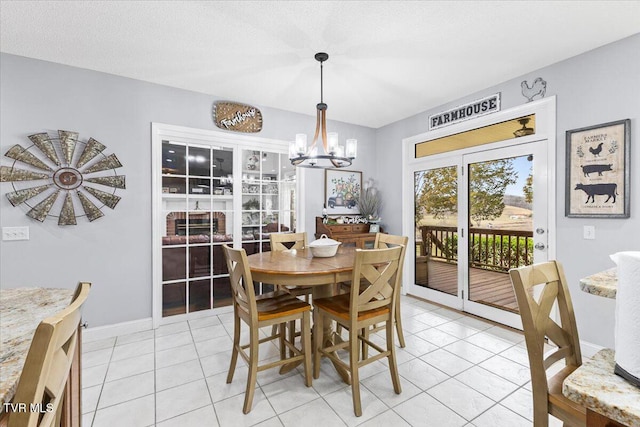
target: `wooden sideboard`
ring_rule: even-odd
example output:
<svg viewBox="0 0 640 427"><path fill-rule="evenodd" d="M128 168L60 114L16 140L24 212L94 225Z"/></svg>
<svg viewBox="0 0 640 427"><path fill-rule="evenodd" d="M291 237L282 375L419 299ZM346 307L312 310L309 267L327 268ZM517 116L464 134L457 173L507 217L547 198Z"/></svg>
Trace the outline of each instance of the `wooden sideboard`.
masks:
<svg viewBox="0 0 640 427"><path fill-rule="evenodd" d="M346 246L354 246L361 249L372 248L375 241L376 233L369 233L369 224L326 224L322 223L323 217L316 217L316 229L315 238L318 239L322 234L326 234L328 237L341 242Z"/></svg>

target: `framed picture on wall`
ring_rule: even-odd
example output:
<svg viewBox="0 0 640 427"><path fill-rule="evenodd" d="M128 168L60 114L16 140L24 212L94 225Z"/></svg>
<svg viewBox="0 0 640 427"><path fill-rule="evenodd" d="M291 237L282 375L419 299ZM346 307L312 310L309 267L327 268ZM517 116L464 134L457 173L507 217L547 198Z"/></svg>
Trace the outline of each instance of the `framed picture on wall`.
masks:
<svg viewBox="0 0 640 427"><path fill-rule="evenodd" d="M359 214L360 212L357 202L360 196L362 187L362 172L356 171L349 171L337 169L325 169L325 192L324 205L329 215L342 214Z"/></svg>
<svg viewBox="0 0 640 427"><path fill-rule="evenodd" d="M630 190L629 168L630 120L628 119L567 131L566 134L566 171L565 216L573 217L629 218L630 214L630 204L629 200Z"/></svg>

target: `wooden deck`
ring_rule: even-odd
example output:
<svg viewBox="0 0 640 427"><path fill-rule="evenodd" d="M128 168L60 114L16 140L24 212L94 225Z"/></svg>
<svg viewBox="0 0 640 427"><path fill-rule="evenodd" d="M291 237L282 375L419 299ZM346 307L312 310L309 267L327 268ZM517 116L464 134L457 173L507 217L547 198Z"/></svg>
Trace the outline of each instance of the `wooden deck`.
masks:
<svg viewBox="0 0 640 427"><path fill-rule="evenodd" d="M470 272L470 300L500 308L513 312L518 313L518 307L510 279L508 274L480 269L471 267ZM432 259L427 262L425 258L419 257L416 262L416 284L454 295L457 294L458 283L457 276L457 264Z"/></svg>

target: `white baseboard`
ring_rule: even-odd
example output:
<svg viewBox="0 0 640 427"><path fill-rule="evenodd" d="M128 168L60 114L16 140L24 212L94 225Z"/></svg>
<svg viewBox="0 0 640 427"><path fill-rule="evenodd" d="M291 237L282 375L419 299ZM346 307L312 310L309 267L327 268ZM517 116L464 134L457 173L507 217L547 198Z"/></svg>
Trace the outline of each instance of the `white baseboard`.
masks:
<svg viewBox="0 0 640 427"><path fill-rule="evenodd" d="M580 341L580 344L582 356L589 358L593 357L593 355L599 351L604 348L604 347L593 344L588 342L582 341Z"/></svg>
<svg viewBox="0 0 640 427"><path fill-rule="evenodd" d="M137 320L102 326L96 327L90 327L82 331L82 342L89 342L112 337L153 329L153 325L152 318L146 318Z"/></svg>

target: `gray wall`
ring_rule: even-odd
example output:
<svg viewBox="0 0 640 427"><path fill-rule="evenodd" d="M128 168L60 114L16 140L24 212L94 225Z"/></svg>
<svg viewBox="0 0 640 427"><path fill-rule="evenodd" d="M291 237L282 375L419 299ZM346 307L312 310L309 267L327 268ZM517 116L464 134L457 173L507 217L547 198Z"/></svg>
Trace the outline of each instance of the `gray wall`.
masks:
<svg viewBox="0 0 640 427"><path fill-rule="evenodd" d="M428 115L498 92L502 92L502 111L527 102L521 93L520 84L522 80L532 81L539 76L547 81L547 96L557 95L557 213L557 258L563 263L574 304L581 340L599 345L613 347L615 301L580 292L578 282L580 278L614 266L608 255L623 250L640 250L640 185L637 169L640 165L640 149L636 146L638 141L638 119L640 111L640 35L633 36L489 88L376 130L378 147L377 170L385 205L382 215L390 232L401 233L401 210L393 208L401 205L401 177L397 172L402 166L401 139L428 131ZM631 118L631 217L627 219L606 219L568 218L564 217L565 175L565 130ZM596 240L582 240L583 225L596 226ZM438 84L455 84L455 82L438 82Z"/></svg>
<svg viewBox="0 0 640 427"><path fill-rule="evenodd" d="M4 197L0 198L0 226L30 226L31 240L19 242L0 242L0 287L24 286L73 287L79 279L95 283L84 315L92 326L96 326L151 317L151 162L150 123L158 122L204 129L214 129L210 114L215 97L31 59L2 54L0 58L0 151L4 152L15 143L28 144L26 136L32 133L62 129L79 131L82 138L92 136L107 145L107 152L117 154L124 166L121 170L127 177L127 188L117 209L91 224L81 221L77 227L60 227L50 219L41 224L26 217L24 209L12 207ZM548 81L547 96L557 95L557 257L564 263L583 340L605 346L613 346L614 301L579 292L578 279L614 265L607 256L619 250L640 249L640 206L638 174L633 169L640 164L640 150L632 146L637 139L640 101L640 34L514 79L376 130L334 122L329 123L343 138L354 137L359 139L359 156L350 169L363 171L364 179L375 176L384 198L383 217L388 231L401 232L401 139L428 131L427 115L485 95L502 92L502 110L522 104L525 100L520 93L520 81L542 77ZM625 118L631 118L632 145L631 156L631 218L622 220L564 218L564 131ZM258 106L264 114L264 130L257 136L287 140L300 131L313 132L316 118ZM306 178L306 230L313 232L313 218L321 212L324 176L322 171L308 171ZM596 241L582 240L583 225L596 226ZM5 183L1 187L3 195L11 186ZM5 157L1 164L9 165ZM252 100L233 100L248 103Z"/></svg>
<svg viewBox="0 0 640 427"><path fill-rule="evenodd" d="M82 139L93 137L107 146L106 154L115 153L124 165L118 172L127 176L127 190L117 192L123 198L114 211L107 209L104 217L90 224L82 217L77 226L58 227L56 220L48 219L43 224L26 217L23 207L12 207L5 197L0 197L0 226L30 226L30 241L0 242L0 286L4 288L31 286L73 288L78 281L85 280L93 283L91 295L87 302L84 316L91 327L151 317L151 278L151 122L157 122L203 129L217 129L212 121L211 112L215 97L72 67L5 54L0 54L0 150L3 154L14 144L29 146L28 135L40 132L55 132L59 129L78 131ZM289 140L298 132L312 133L315 128L315 105L308 106L313 117L258 106L263 111L264 123L259 137ZM329 120L329 129L339 131L342 142L348 137L358 138L360 155L351 169L363 171L366 178L375 168L375 130ZM315 215L321 215L324 175L322 171L311 171L307 175L306 229L313 232ZM0 186L2 195L12 189L8 182ZM1 165L11 165L10 159L3 157Z"/></svg>

